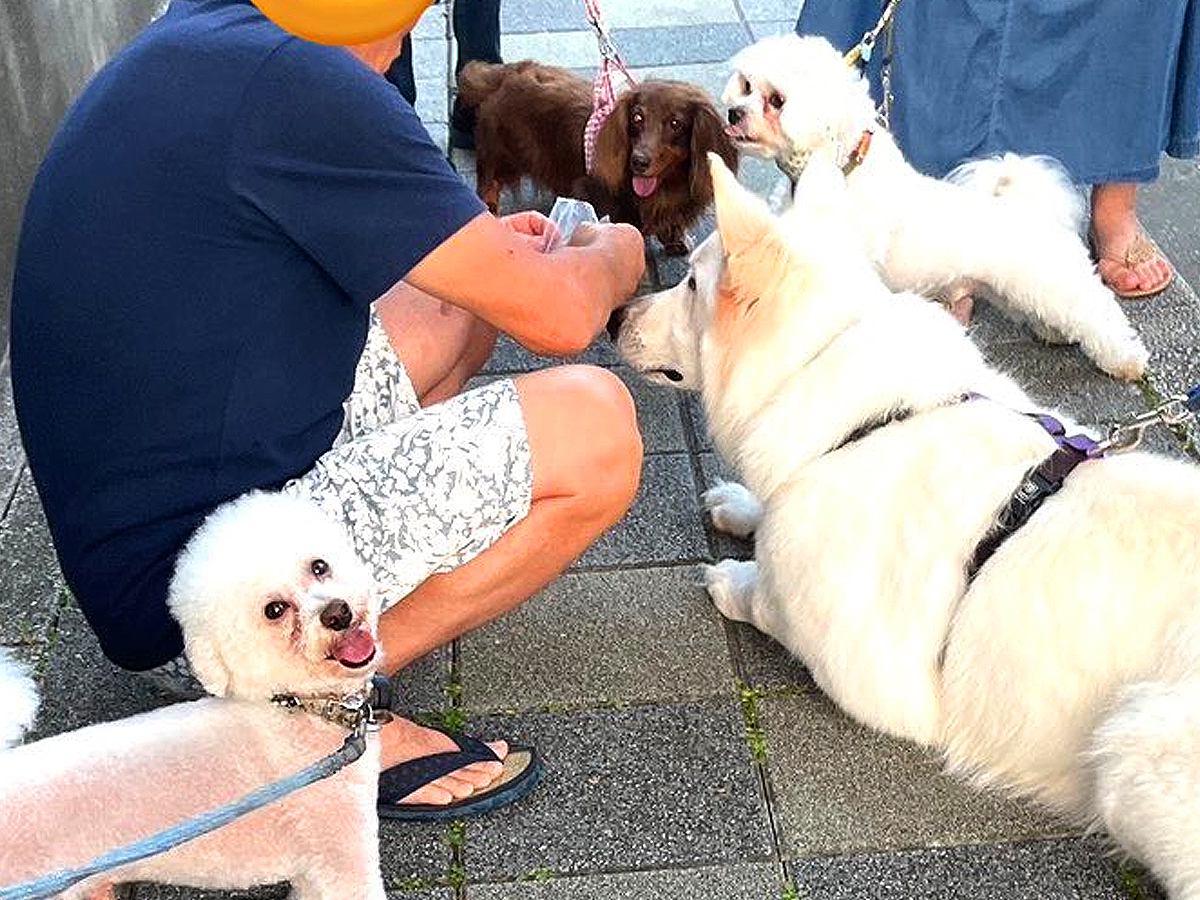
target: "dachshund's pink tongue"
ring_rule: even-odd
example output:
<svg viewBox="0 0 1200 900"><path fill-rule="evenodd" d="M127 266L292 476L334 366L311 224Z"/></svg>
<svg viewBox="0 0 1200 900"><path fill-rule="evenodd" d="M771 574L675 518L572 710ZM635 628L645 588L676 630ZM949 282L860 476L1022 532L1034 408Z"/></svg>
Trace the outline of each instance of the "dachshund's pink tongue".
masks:
<svg viewBox="0 0 1200 900"><path fill-rule="evenodd" d="M632 181L633 189L638 196L644 198L651 196L656 191L658 184L658 178L654 177L637 176L633 176Z"/></svg>
<svg viewBox="0 0 1200 900"><path fill-rule="evenodd" d="M366 665L374 658L376 651L375 640L369 632L361 628L357 628L347 632L339 638L332 648L332 655L338 662L350 668L360 668Z"/></svg>

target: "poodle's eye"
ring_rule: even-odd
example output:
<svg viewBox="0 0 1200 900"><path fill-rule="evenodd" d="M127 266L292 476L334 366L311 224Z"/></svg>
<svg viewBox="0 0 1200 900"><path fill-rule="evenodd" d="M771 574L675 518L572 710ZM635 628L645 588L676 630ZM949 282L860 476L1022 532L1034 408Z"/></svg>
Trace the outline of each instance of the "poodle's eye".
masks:
<svg viewBox="0 0 1200 900"><path fill-rule="evenodd" d="M768 103L777 110L781 109L785 102L785 98L777 92L774 92L770 97Z"/></svg>
<svg viewBox="0 0 1200 900"><path fill-rule="evenodd" d="M742 94L748 96L751 92L751 85L748 79L742 76L741 83Z"/></svg>
<svg viewBox="0 0 1200 900"><path fill-rule="evenodd" d="M310 564L310 570L313 575L318 578L322 578L329 574L330 570L329 564L325 561L319 558L313 560Z"/></svg>
<svg viewBox="0 0 1200 900"><path fill-rule="evenodd" d="M264 609L264 616L270 620L276 620L282 617L288 609L288 603L276 600L267 604Z"/></svg>
<svg viewBox="0 0 1200 900"><path fill-rule="evenodd" d="M696 291L697 287L697 283L694 275L689 275L687 282L687 286L690 291Z"/></svg>

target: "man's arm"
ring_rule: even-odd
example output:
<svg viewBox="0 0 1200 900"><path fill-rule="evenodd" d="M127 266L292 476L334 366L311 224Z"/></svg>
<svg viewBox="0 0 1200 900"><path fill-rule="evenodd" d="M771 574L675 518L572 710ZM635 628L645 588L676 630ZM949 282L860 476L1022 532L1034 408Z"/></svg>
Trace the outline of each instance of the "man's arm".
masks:
<svg viewBox="0 0 1200 900"><path fill-rule="evenodd" d="M583 245L565 247L550 253L541 253L534 242L490 214L482 213L427 255L405 278L408 283L434 296L469 311L508 334L530 350L545 355L573 355L583 351L604 326L611 312L634 293L644 268L644 241L637 230L627 225L597 225L583 236Z"/></svg>

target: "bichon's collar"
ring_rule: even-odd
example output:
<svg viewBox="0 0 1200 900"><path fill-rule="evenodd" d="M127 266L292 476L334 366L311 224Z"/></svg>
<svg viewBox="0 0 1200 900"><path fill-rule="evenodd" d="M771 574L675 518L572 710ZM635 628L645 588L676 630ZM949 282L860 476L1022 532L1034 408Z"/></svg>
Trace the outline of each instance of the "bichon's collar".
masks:
<svg viewBox="0 0 1200 900"><path fill-rule="evenodd" d="M789 154L778 156L776 162L778 167L793 183L797 182L812 156L813 150L792 150ZM864 160L870 148L873 135L873 129L865 129L844 163L840 167L843 175L848 177Z"/></svg>
<svg viewBox="0 0 1200 900"><path fill-rule="evenodd" d="M330 695L311 697L304 697L288 694L278 694L271 698L271 703L291 712L308 712L334 724L355 731L365 724L380 724L381 720L369 704L366 692L362 691L343 696Z"/></svg>

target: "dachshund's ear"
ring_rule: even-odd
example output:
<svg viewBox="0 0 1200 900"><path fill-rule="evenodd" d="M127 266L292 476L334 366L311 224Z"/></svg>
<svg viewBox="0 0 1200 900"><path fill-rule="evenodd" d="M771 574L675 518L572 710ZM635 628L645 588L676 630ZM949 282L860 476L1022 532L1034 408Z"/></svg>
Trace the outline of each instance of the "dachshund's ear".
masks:
<svg viewBox="0 0 1200 900"><path fill-rule="evenodd" d="M718 154L731 172L738 173L739 155L735 146L726 133L724 123L711 103L705 101L696 104L692 126L690 170L690 190L692 197L706 205L711 202L713 197L710 170L707 154L711 152Z"/></svg>
<svg viewBox="0 0 1200 900"><path fill-rule="evenodd" d="M629 151L629 128L630 110L636 91L630 89L622 95L600 130L594 150L592 175L614 194L618 194L622 189L627 178Z"/></svg>

